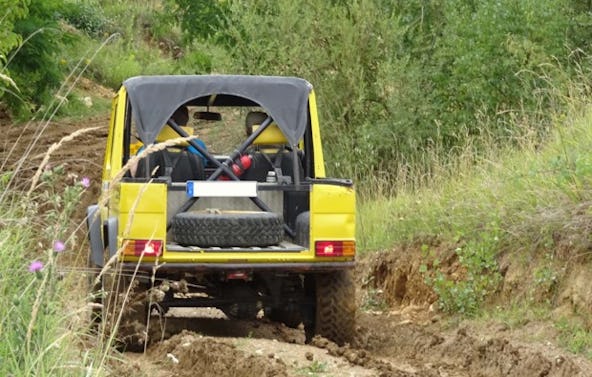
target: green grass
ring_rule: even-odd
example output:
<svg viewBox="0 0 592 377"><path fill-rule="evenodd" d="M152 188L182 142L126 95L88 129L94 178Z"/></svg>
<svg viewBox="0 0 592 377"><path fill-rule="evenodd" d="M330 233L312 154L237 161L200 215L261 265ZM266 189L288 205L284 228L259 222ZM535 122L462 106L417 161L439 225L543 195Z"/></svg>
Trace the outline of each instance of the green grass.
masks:
<svg viewBox="0 0 592 377"><path fill-rule="evenodd" d="M297 371L299 375L308 376L316 376L325 375L325 372L326 374L328 368L326 363L324 362L320 362L316 360L315 360L311 362L311 364L305 367L299 368Z"/></svg>
<svg viewBox="0 0 592 377"><path fill-rule="evenodd" d="M557 321L555 326L559 331L559 344L571 352L583 355L589 359L592 359L592 331L580 323L564 318Z"/></svg>
<svg viewBox="0 0 592 377"><path fill-rule="evenodd" d="M585 216L587 204L592 198L592 129L588 126L592 121L592 111L587 104L557 119L552 133L544 145L526 142L519 148L498 149L490 148L487 156L467 154L452 164L438 166L441 162L433 160L433 180L426 182L417 190L402 189L394 196L364 196L369 190L363 191L359 206L358 237L362 253L378 250L389 250L402 245L423 245L426 263L422 268L427 281L439 295L441 309L475 315L485 298L497 289L500 279L497 262L500 255L510 252L528 259L552 259L561 237L571 237L575 243L566 252L575 255L586 251ZM464 271L463 279L452 280L439 269L439 255L430 249L433 243L451 245ZM533 281L543 289L552 289L557 275L552 267L546 265L539 268L533 267ZM401 187L417 187L415 181Z"/></svg>
<svg viewBox="0 0 592 377"><path fill-rule="evenodd" d="M434 236L451 241L474 238L483 232L499 226L504 240L520 240L520 244L534 241L538 245L543 239L545 234L550 232L570 213L557 213L556 208L571 208L592 198L590 189L592 184L592 131L589 126L592 121L592 113L589 109L582 115L557 121L554 133L544 146L526 147L518 151L510 149L492 153L486 158L474 156L469 161L474 161L473 165L458 163L459 167L447 172L447 177L435 176L434 181L415 191L403 191L392 197L362 198L359 207L359 224L358 233L363 251L389 249L394 245L420 239L424 236ZM541 225L541 216L553 221L546 228L532 233L533 229Z"/></svg>
<svg viewBox="0 0 592 377"><path fill-rule="evenodd" d="M60 119L67 118L73 120L83 120L95 116L108 114L111 103L111 98L104 98L83 90L74 90L71 96L69 96L68 100L59 110L54 119ZM88 100L91 102L86 103Z"/></svg>

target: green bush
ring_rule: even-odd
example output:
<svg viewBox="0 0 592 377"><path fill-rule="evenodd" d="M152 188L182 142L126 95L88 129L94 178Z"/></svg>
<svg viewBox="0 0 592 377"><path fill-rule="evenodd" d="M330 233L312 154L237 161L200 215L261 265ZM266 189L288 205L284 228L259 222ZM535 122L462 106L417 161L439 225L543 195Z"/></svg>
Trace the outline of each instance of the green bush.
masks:
<svg viewBox="0 0 592 377"><path fill-rule="evenodd" d="M176 20L185 32L186 37L190 41L195 38L202 38L207 39L213 37L217 34L221 35L225 34L224 30L227 25L227 20L226 15L228 10L229 4L228 0L210 1L176 0L169 0L165 2L166 6L166 11L176 15Z"/></svg>
<svg viewBox="0 0 592 377"><path fill-rule="evenodd" d="M105 15L101 7L94 1L68 0L64 5L61 11L61 15L65 21L90 36L97 37L103 36L109 29L111 24Z"/></svg>
<svg viewBox="0 0 592 377"><path fill-rule="evenodd" d="M499 252L499 227L493 223L488 231L480 233L476 238L470 239L454 250L464 276L454 279L443 273L439 268L439 261L434 255L430 256L433 269L428 269L427 265L422 265L421 270L425 275L425 280L438 296L438 306L444 311L450 313L458 313L470 316L476 314L484 300L498 288L502 280L497 261L497 256ZM429 253L429 248L424 245L424 251Z"/></svg>

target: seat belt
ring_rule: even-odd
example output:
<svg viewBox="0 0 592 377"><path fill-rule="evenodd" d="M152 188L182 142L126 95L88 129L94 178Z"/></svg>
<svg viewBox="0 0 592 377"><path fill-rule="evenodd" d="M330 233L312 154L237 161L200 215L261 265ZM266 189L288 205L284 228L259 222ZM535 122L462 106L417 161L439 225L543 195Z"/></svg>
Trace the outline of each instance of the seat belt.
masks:
<svg viewBox="0 0 592 377"><path fill-rule="evenodd" d="M285 150L284 146L278 150L275 156L273 163L270 158L266 153L262 153L264 157L269 163L273 169L275 171L278 183L285 184L292 184L292 177L288 176L284 176L281 169L281 163Z"/></svg>

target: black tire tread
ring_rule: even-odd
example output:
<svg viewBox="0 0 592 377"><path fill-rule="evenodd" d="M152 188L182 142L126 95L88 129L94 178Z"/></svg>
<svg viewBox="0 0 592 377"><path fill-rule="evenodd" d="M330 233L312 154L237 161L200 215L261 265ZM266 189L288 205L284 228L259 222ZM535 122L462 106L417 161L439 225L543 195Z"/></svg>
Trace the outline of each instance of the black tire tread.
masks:
<svg viewBox="0 0 592 377"><path fill-rule="evenodd" d="M356 312L355 293L355 286L352 271L347 270L345 271L336 271L324 274L320 274L316 276L316 304L315 327L315 334L320 335L340 345L352 342L355 330L355 316Z"/></svg>
<svg viewBox="0 0 592 377"><path fill-rule="evenodd" d="M172 220L172 228L174 236L176 242L182 245L192 245L204 247L228 247L267 246L279 244L283 238L283 223L280 215L269 212L246 212L186 212L175 215Z"/></svg>

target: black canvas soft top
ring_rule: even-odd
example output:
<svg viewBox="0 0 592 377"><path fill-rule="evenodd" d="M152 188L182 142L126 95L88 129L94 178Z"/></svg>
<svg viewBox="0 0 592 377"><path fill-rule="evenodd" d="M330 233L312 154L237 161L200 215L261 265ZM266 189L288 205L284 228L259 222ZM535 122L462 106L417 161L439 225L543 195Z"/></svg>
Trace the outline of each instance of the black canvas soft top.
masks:
<svg viewBox="0 0 592 377"><path fill-rule="evenodd" d="M223 96L236 96L244 98L265 109L282 131L291 145L296 145L303 135L305 131L308 118L308 97L313 86L304 79L292 77L235 75L165 75L163 76L139 76L130 78L123 82L130 102L139 137L145 144L151 144L177 108L182 105L196 100L203 97Z"/></svg>

